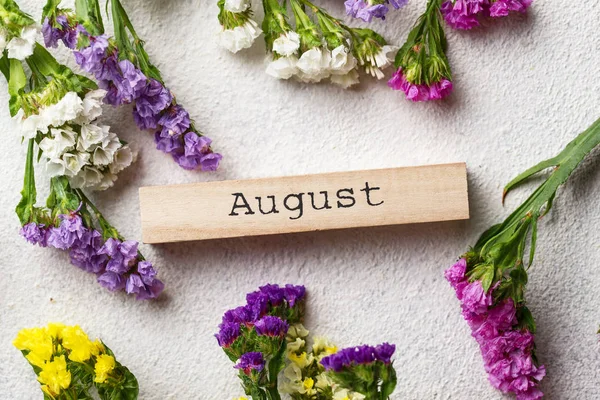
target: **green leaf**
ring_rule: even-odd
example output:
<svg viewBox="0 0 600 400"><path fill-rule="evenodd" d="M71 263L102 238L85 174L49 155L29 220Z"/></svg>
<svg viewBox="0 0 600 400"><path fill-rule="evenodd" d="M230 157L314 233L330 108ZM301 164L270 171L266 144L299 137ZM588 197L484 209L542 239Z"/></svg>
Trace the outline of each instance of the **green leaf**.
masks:
<svg viewBox="0 0 600 400"><path fill-rule="evenodd" d="M521 328L525 328L529 330L533 334L535 334L536 328L536 324L532 314L530 310L526 306L522 306L517 309L517 319Z"/></svg>
<svg viewBox="0 0 600 400"><path fill-rule="evenodd" d="M16 207L16 212L22 225L24 225L30 222L34 221L35 217L34 213L37 193L35 183L35 178L33 162L34 152L33 145L34 147L34 139L30 139L28 145L24 181L23 188L21 192L21 199Z"/></svg>
<svg viewBox="0 0 600 400"><path fill-rule="evenodd" d="M490 264L491 265L488 265L486 270L484 274L483 274L481 278L481 282L484 292L488 293L487 292L491 286L494 281L495 271L494 265Z"/></svg>

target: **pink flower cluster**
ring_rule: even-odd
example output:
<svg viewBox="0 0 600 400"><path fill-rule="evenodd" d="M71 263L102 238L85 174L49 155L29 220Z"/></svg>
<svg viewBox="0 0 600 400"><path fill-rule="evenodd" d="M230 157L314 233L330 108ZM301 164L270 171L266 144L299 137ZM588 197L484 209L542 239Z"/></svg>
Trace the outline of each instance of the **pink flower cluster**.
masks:
<svg viewBox="0 0 600 400"><path fill-rule="evenodd" d="M458 298L461 302L462 312L472 331L472 335L479 344L490 383L496 388L505 393L511 392L516 394L518 400L537 400L542 398L543 394L538 388L538 384L545 375L545 366L536 366L532 356L532 352L534 345L534 335L526 329L519 329L517 325L516 310L515 305L512 299L506 299L494 305L492 297L493 288L486 293L483 288L480 280L469 282L465 274L467 266L467 260L463 258L445 272L445 276L455 290Z"/></svg>
<svg viewBox="0 0 600 400"><path fill-rule="evenodd" d="M443 77L440 81L430 84L432 85L410 83L406 78L401 67L399 68L388 82L388 86L394 90L402 90L408 99L414 102L421 102L435 100L439 100L445 97L451 93L453 86L451 81Z"/></svg>
<svg viewBox="0 0 600 400"><path fill-rule="evenodd" d="M452 27L458 29L467 30L479 26L479 18L489 16L495 18L506 17L511 11L524 13L534 0L446 0L441 7L441 11L447 23Z"/></svg>

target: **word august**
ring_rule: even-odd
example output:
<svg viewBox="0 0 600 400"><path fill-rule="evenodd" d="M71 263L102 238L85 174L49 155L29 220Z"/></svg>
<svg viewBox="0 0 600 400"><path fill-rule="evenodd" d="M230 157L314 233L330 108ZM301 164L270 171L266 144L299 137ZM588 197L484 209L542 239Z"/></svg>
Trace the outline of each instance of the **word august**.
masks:
<svg viewBox="0 0 600 400"><path fill-rule="evenodd" d="M343 188L337 190L335 199L330 203L328 191L312 192L302 193L292 193L285 196L282 202L282 206L289 211L295 214L288 219L295 220L301 218L304 214L304 203L310 199L310 204L315 211L326 210L334 208L350 208L356 205L357 199L353 188ZM255 205L251 205L246 197L242 192L232 193L234 197L232 209L229 216L238 216L242 214L251 215L259 213L263 215L273 214L277 214L281 211L279 211L275 195L268 195L265 200L260 196L253 197L256 201ZM381 187L371 187L366 181L364 188L358 190L363 193L367 204L374 207L383 204L384 200L376 201L372 192L379 191ZM356 192L357 196L361 193Z"/></svg>

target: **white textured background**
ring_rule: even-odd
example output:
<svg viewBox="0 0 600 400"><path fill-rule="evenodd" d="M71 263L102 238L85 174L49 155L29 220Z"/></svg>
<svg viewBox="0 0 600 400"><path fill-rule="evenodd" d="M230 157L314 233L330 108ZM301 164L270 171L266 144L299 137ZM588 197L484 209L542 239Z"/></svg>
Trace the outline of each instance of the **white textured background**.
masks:
<svg viewBox="0 0 600 400"><path fill-rule="evenodd" d="M211 2L176 0L123 0L154 62L159 66L167 83L225 157L220 172L213 174L185 172L153 147L152 135L136 130L128 107L107 112L106 118L120 136L135 144L141 153L137 164L121 174L115 188L94 197L100 207L127 238L141 238L137 192L139 186L467 161L468 166L472 220L468 222L393 227L141 247L168 286L160 301L146 303L106 291L94 282L94 277L70 265L66 253L29 246L17 233L19 226L14 210L21 187L25 148L10 127L5 82L1 83L0 121L2 186L0 200L0 361L0 398L5 399L41 399L32 370L11 343L19 329L56 321L81 325L92 336L102 338L139 379L142 399L229 399L242 393L231 365L212 338L224 310L244 303L244 294L267 282L306 284L309 293L306 326L316 334L326 335L341 346L389 341L397 344L396 364L399 380L395 399L503 399L487 382L479 351L459 313L459 305L442 273L490 224L501 221L524 197L526 189L510 197L506 209L500 205L501 189L513 176L538 161L549 157L597 118L600 101L599 5L594 2L535 1L528 17L515 16L470 33L449 32L449 56L454 72L455 92L445 103L411 104L381 83L367 78L356 90L344 91L326 84L306 86L272 79L263 73L264 46L260 39L251 50L232 55L214 45L217 7ZM548 399L600 399L600 347L595 333L600 322L599 151L561 191L553 212L542 222L537 259L531 274L527 300L538 322L537 353L549 372L542 385ZM425 6L425 0L413 0L403 11L391 13L387 21L371 24L391 42L401 45L412 23ZM39 18L43 0L21 1L23 9ZM321 0L334 15L343 16L342 1ZM73 64L71 55L61 50L59 60ZM45 176L38 172L38 182L45 186Z"/></svg>

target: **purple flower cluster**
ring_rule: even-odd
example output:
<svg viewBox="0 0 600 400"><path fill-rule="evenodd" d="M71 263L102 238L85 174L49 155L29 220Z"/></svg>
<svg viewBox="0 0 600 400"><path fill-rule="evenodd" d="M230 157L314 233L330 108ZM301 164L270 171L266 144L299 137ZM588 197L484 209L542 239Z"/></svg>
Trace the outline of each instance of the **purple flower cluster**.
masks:
<svg viewBox="0 0 600 400"><path fill-rule="evenodd" d="M44 35L46 46L54 46L61 38L67 47L74 49L77 42L77 34L83 34L89 39L89 45L74 52L76 62L85 71L95 76L101 88L107 91L104 102L116 106L134 103L133 117L138 127L143 130L155 130L156 148L170 155L183 168L189 170L200 169L204 171L216 171L223 156L210 149L211 139L198 134L192 126L188 112L182 107L176 104L170 92L161 82L149 78L129 60L119 60L119 53L117 48L111 45L107 35L91 36L80 24L76 28L70 28L63 15L55 18L64 29L55 28L46 20L44 24ZM63 18L66 24L62 24ZM68 36L69 40L64 39Z"/></svg>
<svg viewBox="0 0 600 400"><path fill-rule="evenodd" d="M322 358L321 363L326 371L340 372L345 368L351 368L352 366L370 364L376 362L381 362L385 364L391 364L391 358L395 351L395 345L387 343L384 343L377 346L361 345L363 346L352 347L343 349L332 355Z"/></svg>
<svg viewBox="0 0 600 400"><path fill-rule="evenodd" d="M292 285L288 284L283 287L276 285L269 284L259 288L259 290L246 295L247 304L227 311L222 318L222 322L219 326L219 333L215 335L220 347L230 347L241 334L241 327L245 326L249 328L254 327L259 335L275 337L276 336L283 337L287 333L288 325L285 321L277 317L267 315L268 311L273 308L282 306L292 308L304 299L305 295L305 287Z"/></svg>
<svg viewBox="0 0 600 400"><path fill-rule="evenodd" d="M534 0L446 0L441 7L441 11L447 23L452 27L456 29L466 30L471 29L480 25L479 18L489 16L494 18L505 17L512 11L520 12L524 13Z"/></svg>
<svg viewBox="0 0 600 400"><path fill-rule="evenodd" d="M399 68L388 82L388 86L394 90L402 90L408 99L414 102L422 102L443 99L451 93L453 86L451 81L442 77L440 81L428 85L424 84L414 84L409 82L404 75L402 68Z"/></svg>
<svg viewBox="0 0 600 400"><path fill-rule="evenodd" d="M265 365L265 361L262 352L249 352L242 355L238 361L234 368L241 370L247 375L249 375L254 371L260 372L264 369Z"/></svg>
<svg viewBox="0 0 600 400"><path fill-rule="evenodd" d="M543 395L538 388L539 383L545 375L545 367L536 365L533 358L534 336L526 329L519 329L516 314L516 308L512 299L505 299L494 305L492 297L493 288L486 293L483 289L480 281L469 282L466 276L467 261L463 258L445 272L445 276L455 290L458 298L461 302L462 312L472 331L472 335L479 344L490 383L496 388L505 393L511 392L516 394L518 400L534 400L541 399Z"/></svg>
<svg viewBox="0 0 600 400"><path fill-rule="evenodd" d="M60 223L58 227L49 227L31 222L22 227L21 234L29 242L43 247L47 246L63 250L69 250L71 263L76 266L88 272L96 274L98 282L104 287L112 291L124 290L129 294L135 294L137 299L150 299L158 297L164 288L164 284L156 278L156 272L149 261L140 261L137 249L138 243L134 241L121 241L111 238L103 242L101 233L94 229L89 229L84 226L81 216L76 212L59 215Z"/></svg>
<svg viewBox="0 0 600 400"><path fill-rule="evenodd" d="M347 15L361 19L366 22L370 22L374 18L379 18L385 21L385 17L389 10L388 4L391 4L395 9L399 9L408 3L408 0L386 0L382 3L376 3L371 0L363 1L365 0L346 0L344 4L345 6Z"/></svg>
<svg viewBox="0 0 600 400"><path fill-rule="evenodd" d="M42 27L42 32L46 48L47 47L53 48L57 47L59 41L63 42L65 46L72 49L76 47L78 36L78 29L76 24L72 25L69 23L66 15L58 15L55 20L54 23L47 18L45 18ZM55 28L53 25L59 26Z"/></svg>

